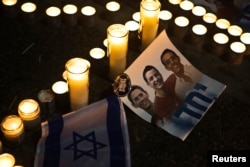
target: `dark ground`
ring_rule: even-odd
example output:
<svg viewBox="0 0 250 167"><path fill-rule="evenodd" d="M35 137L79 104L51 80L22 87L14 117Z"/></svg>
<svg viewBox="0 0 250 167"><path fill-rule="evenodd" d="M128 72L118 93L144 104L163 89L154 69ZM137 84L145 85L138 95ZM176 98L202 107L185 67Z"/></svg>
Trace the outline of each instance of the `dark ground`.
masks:
<svg viewBox="0 0 250 167"><path fill-rule="evenodd" d="M108 63L107 57L99 60L92 59L89 55L89 50L96 46L105 49L102 42L106 37L106 29L108 25L115 22L124 23L132 18L132 13L139 10L139 0L134 1L120 0L121 4L121 8L120 12L113 15L108 15L103 6L104 0L73 1L77 5L82 6L89 4L94 6L97 10L95 25L92 29L80 25L70 26L63 24L58 28L53 28L47 25L44 13L43 12L47 5L56 4L62 7L68 1L43 1L38 3L38 11L35 22L31 24L26 23L22 17L19 9L16 17L7 17L3 11L3 6L1 6L0 15L0 94L1 98L0 103L0 121L7 115L17 114L17 106L22 99L29 98L37 99L38 92L43 89L49 89L54 82L63 79L61 77L66 61L73 57L82 57L91 61L90 92L89 102L92 103L101 100L111 93L110 89L113 82L107 79ZM147 123L137 116L125 106L127 118L131 149L132 167L151 166L159 167L166 166L207 166L207 150L250 150L249 140L250 138L250 87L250 57L247 55L241 65L232 65L217 57L202 48L188 44L185 41L175 38L169 34L170 37L191 63L204 73L227 85L226 89L185 141L182 141L155 127ZM17 147L9 147L4 144L4 152L11 152L15 157L18 165L22 165L26 167L32 167L36 144L39 137L39 130L35 133L27 133L24 143ZM128 53L128 65L132 63L135 58L140 55L139 44L135 41L131 41ZM50 118L43 117L43 121ZM167 5L162 3L164 9Z"/></svg>

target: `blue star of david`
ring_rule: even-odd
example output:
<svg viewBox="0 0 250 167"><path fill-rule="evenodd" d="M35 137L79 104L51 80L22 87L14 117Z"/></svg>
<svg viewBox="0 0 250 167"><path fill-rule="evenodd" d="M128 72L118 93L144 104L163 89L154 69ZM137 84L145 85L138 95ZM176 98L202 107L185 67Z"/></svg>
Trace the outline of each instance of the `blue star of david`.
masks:
<svg viewBox="0 0 250 167"><path fill-rule="evenodd" d="M74 161L86 155L87 156L91 157L95 159L97 159L97 150L107 146L104 144L96 141L96 139L95 132L93 131L87 134L88 135L83 136L75 132L73 132L73 143L64 148L64 150L73 150L74 152ZM86 150L79 149L78 145L81 143L84 144L89 144L93 147L91 148L86 148ZM82 143L83 142L85 143Z"/></svg>

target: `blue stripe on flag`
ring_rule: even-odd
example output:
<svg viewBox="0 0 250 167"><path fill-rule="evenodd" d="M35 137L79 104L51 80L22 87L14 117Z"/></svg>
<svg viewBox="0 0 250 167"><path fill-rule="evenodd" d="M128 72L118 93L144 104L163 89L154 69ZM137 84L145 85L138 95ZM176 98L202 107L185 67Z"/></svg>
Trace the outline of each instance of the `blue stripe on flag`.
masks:
<svg viewBox="0 0 250 167"><path fill-rule="evenodd" d="M117 97L115 96L111 96L107 98L108 103L107 120L107 127L110 145L110 167L125 167L126 162L125 159L125 145L123 136L122 132L121 121L120 114L121 116L120 105L120 104Z"/></svg>
<svg viewBox="0 0 250 167"><path fill-rule="evenodd" d="M48 122L49 128L49 134L46 140L45 145L45 149L43 166L46 167L59 167L60 157L60 135L63 129L64 124L63 121L63 117L61 116L58 117Z"/></svg>

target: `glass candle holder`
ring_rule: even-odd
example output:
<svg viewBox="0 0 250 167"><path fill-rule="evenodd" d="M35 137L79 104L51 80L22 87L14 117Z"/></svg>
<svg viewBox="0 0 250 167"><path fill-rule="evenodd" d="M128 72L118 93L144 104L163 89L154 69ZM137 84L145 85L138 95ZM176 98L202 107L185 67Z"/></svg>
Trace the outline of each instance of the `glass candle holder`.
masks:
<svg viewBox="0 0 250 167"><path fill-rule="evenodd" d="M84 6L81 10L81 14L82 14L80 18L80 23L85 26L88 27L93 27L95 22L95 17L96 9L94 7L90 6Z"/></svg>
<svg viewBox="0 0 250 167"><path fill-rule="evenodd" d="M9 115L2 120L1 125L1 130L3 134L5 140L11 144L15 144L14 145L20 144L23 141L24 137L24 127L22 119L16 115Z"/></svg>
<svg viewBox="0 0 250 167"><path fill-rule="evenodd" d="M217 33L213 36L213 40L211 50L212 53L217 56L221 56L224 53L225 49L227 46L229 39L227 35L222 33Z"/></svg>
<svg viewBox="0 0 250 167"><path fill-rule="evenodd" d="M186 34L188 29L189 23L189 22L188 18L187 18L183 16L178 16L174 21L175 25L173 29L173 35L179 38L183 38Z"/></svg>
<svg viewBox="0 0 250 167"><path fill-rule="evenodd" d="M139 36L141 40L141 49L144 50L155 38L157 36L159 23L159 12L160 14L161 3L157 0L142 0L140 6L140 27L138 33L139 31Z"/></svg>
<svg viewBox="0 0 250 167"><path fill-rule="evenodd" d="M52 7L48 7L46 10L47 20L48 24L54 27L60 27L61 23L61 9L55 6L50 6Z"/></svg>
<svg viewBox="0 0 250 167"><path fill-rule="evenodd" d="M35 3L29 2L25 2L27 3L23 3L21 6L22 13L24 21L28 23L33 23L35 20L35 14L37 7Z"/></svg>
<svg viewBox="0 0 250 167"><path fill-rule="evenodd" d="M30 129L34 128L40 125L41 120L40 119L40 107L38 102L32 99L25 99L21 101L18 106L18 113L21 118L23 121L25 128Z"/></svg>
<svg viewBox="0 0 250 167"><path fill-rule="evenodd" d="M250 55L250 33L246 32L244 33L242 33L240 37L240 40L244 45L245 43L246 49L245 55Z"/></svg>
<svg viewBox="0 0 250 167"><path fill-rule="evenodd" d="M3 167L13 167L15 163L15 159L13 155L8 153L2 153L4 154L0 154L0 166Z"/></svg>
<svg viewBox="0 0 250 167"><path fill-rule="evenodd" d="M63 14L63 19L65 23L71 26L73 26L77 24L77 13L78 9L77 6L76 6L72 4L68 4L63 7L63 11L64 15Z"/></svg>
<svg viewBox="0 0 250 167"><path fill-rule="evenodd" d="M230 63L236 65L238 65L242 63L244 57L244 53L246 50L246 46L241 42L237 42L239 41L235 42L234 42L230 44L230 51L228 57L229 64Z"/></svg>
<svg viewBox="0 0 250 167"><path fill-rule="evenodd" d="M126 59L128 47L128 36L129 32L125 25L119 24L114 24L110 26L109 26L107 30L108 48L107 48L109 60L109 78L112 80L119 74L124 72L126 68Z"/></svg>
<svg viewBox="0 0 250 167"><path fill-rule="evenodd" d="M88 105L89 93L89 76L90 62L85 59L76 57L77 58L73 58L67 61L65 66L67 73L67 80L69 89L69 93L71 110L76 110L87 105Z"/></svg>

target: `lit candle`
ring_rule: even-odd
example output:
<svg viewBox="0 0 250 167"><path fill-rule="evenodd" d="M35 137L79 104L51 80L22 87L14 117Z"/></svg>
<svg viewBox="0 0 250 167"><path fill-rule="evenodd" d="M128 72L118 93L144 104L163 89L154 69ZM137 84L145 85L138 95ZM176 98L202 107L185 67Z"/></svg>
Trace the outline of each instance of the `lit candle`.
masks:
<svg viewBox="0 0 250 167"><path fill-rule="evenodd" d="M116 76L125 71L126 67L126 58L128 47L128 36L129 32L125 25L119 24L114 24L110 26L109 26L107 30L108 48L108 53L107 53L109 57L109 78L113 80Z"/></svg>
<svg viewBox="0 0 250 167"><path fill-rule="evenodd" d="M3 5L10 6L16 5L17 4L17 0L2 0Z"/></svg>
<svg viewBox="0 0 250 167"><path fill-rule="evenodd" d="M52 91L54 92L55 96L55 98L56 110L61 113L69 112L70 110L70 104L69 99L68 86L67 82L63 81L59 81L55 82L52 86Z"/></svg>
<svg viewBox="0 0 250 167"><path fill-rule="evenodd" d="M8 153L2 153L4 154L0 154L0 167L13 167L15 163L15 160L14 156Z"/></svg>
<svg viewBox="0 0 250 167"><path fill-rule="evenodd" d="M172 18L173 16L171 12L167 10L163 10L161 11L160 12L159 17L160 21L160 25L161 29L167 29L168 27L169 22Z"/></svg>
<svg viewBox="0 0 250 167"><path fill-rule="evenodd" d="M134 40L138 40L138 35L139 23L135 21L131 20L129 22L128 20L125 24L125 26L129 31L129 39L130 41Z"/></svg>
<svg viewBox="0 0 250 167"><path fill-rule="evenodd" d="M73 58L69 60L66 63L65 67L67 71L67 78L69 89L70 102L71 108L72 110L76 110L87 105L88 104L89 92L89 76L90 62L85 59L79 58Z"/></svg>
<svg viewBox="0 0 250 167"><path fill-rule="evenodd" d="M174 18L175 17L178 15L179 11L180 7L179 9L179 4L180 4L182 0L168 0L168 5L167 5L169 10L172 12Z"/></svg>
<svg viewBox="0 0 250 167"><path fill-rule="evenodd" d="M159 20L159 16L161 5L159 1L157 0L143 0L141 1L140 10L140 23L139 36L141 40L141 45L142 45L141 49L143 50L154 40L157 35L158 31Z"/></svg>
<svg viewBox="0 0 250 167"><path fill-rule="evenodd" d="M175 29L174 27L173 32L174 36L181 38L183 38L186 34L188 28L189 22L189 21L186 17L182 16L178 16L177 19L176 17L174 21L175 25Z"/></svg>
<svg viewBox="0 0 250 167"><path fill-rule="evenodd" d="M21 10L23 11L23 17L26 22L29 23L33 22L35 18L36 4L35 4L31 2L25 2L27 3L23 3L21 6Z"/></svg>
<svg viewBox="0 0 250 167"><path fill-rule="evenodd" d="M226 47L226 43L227 44L229 40L228 36L222 33L216 33L213 37L213 41L211 51L214 55L219 56L221 56L224 52Z"/></svg>
<svg viewBox="0 0 250 167"><path fill-rule="evenodd" d="M241 27L237 25L232 25L230 26L229 26L227 30L229 34L230 41L233 41L231 42L235 41L239 41L240 39L240 35L241 35L243 31Z"/></svg>
<svg viewBox="0 0 250 167"><path fill-rule="evenodd" d="M91 49L89 53L92 58L96 59L100 59L104 57L105 55L105 51L103 49L99 48L94 48L92 49Z"/></svg>
<svg viewBox="0 0 250 167"><path fill-rule="evenodd" d="M179 3L181 4L179 4L181 11L180 9L179 15L183 15L187 17L189 17L189 16L191 13L194 6L194 5L191 1L187 0L185 0Z"/></svg>
<svg viewBox="0 0 250 167"><path fill-rule="evenodd" d="M235 65L243 63L242 62L244 57L244 53L246 50L246 46L241 42L237 42L239 41L235 42L234 42L230 44L230 51L229 55L228 60L230 63Z"/></svg>
<svg viewBox="0 0 250 167"><path fill-rule="evenodd" d="M3 6L4 12L4 14L9 17L14 17L16 16L18 12L16 11L18 11L17 8L17 0L2 0L2 4L5 6Z"/></svg>
<svg viewBox="0 0 250 167"><path fill-rule="evenodd" d="M82 13L80 21L82 25L89 27L90 27L94 26L94 22L95 18L94 15L95 17L96 9L94 7L90 6L84 6L81 10L81 15Z"/></svg>
<svg viewBox="0 0 250 167"><path fill-rule="evenodd" d="M230 22L226 19L220 18L222 19L218 19L215 24L217 29L217 32L220 32L225 33L229 27L230 26Z"/></svg>
<svg viewBox="0 0 250 167"><path fill-rule="evenodd" d="M204 24L207 28L208 30L207 34L209 35L207 36L212 36L213 33L214 35L214 29L217 18L217 16L215 14L211 13L208 13L204 14L202 18L204 22Z"/></svg>
<svg viewBox="0 0 250 167"><path fill-rule="evenodd" d="M77 11L78 11L77 6L76 6L72 4L68 4L63 7L64 17L63 17L66 24L73 26L77 24L77 15L76 17Z"/></svg>
<svg viewBox="0 0 250 167"><path fill-rule="evenodd" d="M38 99L40 107L41 113L46 117L48 117L55 112L55 99L54 95L55 96L53 92L49 89L44 89L46 90L41 90L38 94Z"/></svg>
<svg viewBox="0 0 250 167"><path fill-rule="evenodd" d="M21 101L18 106L18 113L19 115L22 119L26 128L33 128L39 125L40 125L40 108L38 102L32 99L25 99Z"/></svg>
<svg viewBox="0 0 250 167"><path fill-rule="evenodd" d="M241 42L246 45L246 50L245 55L250 55L250 33L246 32L242 34L241 33L240 40Z"/></svg>
<svg viewBox="0 0 250 167"><path fill-rule="evenodd" d="M140 12L137 12L133 13L132 17L133 19L134 20L138 22L140 21Z"/></svg>
<svg viewBox="0 0 250 167"><path fill-rule="evenodd" d="M206 9L204 7L200 6L196 6L192 8L192 15L193 13L192 17L191 22L195 23L193 24L197 23L201 23L202 22L202 18L204 15L205 13L206 15Z"/></svg>
<svg viewBox="0 0 250 167"><path fill-rule="evenodd" d="M60 15L61 13L61 9L57 7L53 6L49 7L46 9L46 14L48 17L47 16L48 20L48 24L53 26L55 27L59 27L61 24L61 19Z"/></svg>
<svg viewBox="0 0 250 167"><path fill-rule="evenodd" d="M207 32L207 28L203 25L201 24L197 24L193 26L192 29L191 42L192 44L196 44L196 46L199 46L203 44L203 40Z"/></svg>
<svg viewBox="0 0 250 167"><path fill-rule="evenodd" d="M115 12L119 10L120 8L120 4L119 3L114 1L111 1L106 4L106 8L108 11Z"/></svg>
<svg viewBox="0 0 250 167"><path fill-rule="evenodd" d="M5 117L1 123L1 129L3 133L3 135L6 141L12 144L19 144L23 141L24 135L24 127L23 122L21 118L15 115L10 115L6 117Z"/></svg>

